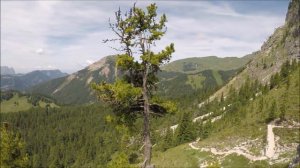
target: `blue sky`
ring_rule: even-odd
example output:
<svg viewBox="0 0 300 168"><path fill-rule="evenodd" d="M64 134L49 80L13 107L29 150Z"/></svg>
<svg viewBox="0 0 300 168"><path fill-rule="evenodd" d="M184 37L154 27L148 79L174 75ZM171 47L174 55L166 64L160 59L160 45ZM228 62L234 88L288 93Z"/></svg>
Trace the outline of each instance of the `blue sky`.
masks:
<svg viewBox="0 0 300 168"><path fill-rule="evenodd" d="M123 10L127 10L135 1L24 1L1 1L1 65L14 67L17 72L22 73L38 69L59 69L65 72L71 73L83 68L107 55L119 54L109 47L116 45L112 43L108 44L101 43L103 39L115 37L108 27L108 18L114 18L114 13L119 7ZM254 51L259 50L261 45L273 32L278 27L284 24L285 17L289 1L260 1L156 1L159 14L165 13L168 18L168 31L161 41L157 43L157 51L172 42L175 43L175 47L176 51L173 55L172 60L180 59L190 57L198 57L214 55L221 57L234 56L241 57ZM136 6L145 7L151 1L138 1Z"/></svg>

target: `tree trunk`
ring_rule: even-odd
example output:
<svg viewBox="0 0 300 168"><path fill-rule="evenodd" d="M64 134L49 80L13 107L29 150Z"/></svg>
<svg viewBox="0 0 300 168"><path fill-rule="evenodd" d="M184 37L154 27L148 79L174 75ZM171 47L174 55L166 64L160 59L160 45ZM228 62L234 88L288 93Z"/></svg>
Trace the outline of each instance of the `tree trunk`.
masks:
<svg viewBox="0 0 300 168"><path fill-rule="evenodd" d="M143 78L143 90L144 108L144 114L143 112L144 120L144 129L143 133L144 139L144 162L142 166L144 168L150 167L151 161L151 154L152 146L150 136L150 123L149 116L150 118L149 111L149 101L147 89L147 82L148 68L146 65L146 69Z"/></svg>

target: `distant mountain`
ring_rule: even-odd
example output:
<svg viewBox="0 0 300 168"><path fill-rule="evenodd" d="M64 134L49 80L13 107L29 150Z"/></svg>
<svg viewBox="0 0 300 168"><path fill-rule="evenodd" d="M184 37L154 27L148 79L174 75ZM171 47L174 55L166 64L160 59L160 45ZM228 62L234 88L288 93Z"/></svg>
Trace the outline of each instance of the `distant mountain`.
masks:
<svg viewBox="0 0 300 168"><path fill-rule="evenodd" d="M161 80L158 84L159 88L158 93L165 96L175 98L183 95L187 95L201 89L210 88L221 86L224 84L234 76L237 70L248 62L250 58L240 58L232 57L228 58L208 57L201 58L193 58L185 59L185 61L179 60L175 62L172 62L163 67L164 70L158 74ZM31 88L30 92L43 94L53 97L62 103L68 104L77 103L86 103L96 101L95 96L90 88L90 82L98 82L102 81L113 82L115 78L115 56L107 56L82 70L65 77L52 80L38 85ZM187 73L181 70L179 66L177 67L178 62L198 62L202 67L195 71ZM217 67L208 60L218 60L220 63L223 62L224 66L219 66ZM182 90L182 92L174 92L173 89ZM169 69L169 67L173 67L173 69ZM202 62L201 60L207 60Z"/></svg>
<svg viewBox="0 0 300 168"><path fill-rule="evenodd" d="M16 90L23 91L37 84L38 84L57 78L62 77L68 75L65 73L63 73L59 70L37 70L26 74L15 74L5 75L1 75L1 90Z"/></svg>
<svg viewBox="0 0 300 168"><path fill-rule="evenodd" d="M5 66L1 66L1 75L11 75L15 74L15 72L13 68Z"/></svg>
<svg viewBox="0 0 300 168"><path fill-rule="evenodd" d="M199 95L203 98L203 91L206 90L214 91L215 89L220 87L227 83L228 81L240 71L242 67L250 61L252 57L251 55L240 58L234 57L228 57L222 58L214 56L202 57L196 57L177 60L166 65L162 67L163 71L159 75L161 79L158 85L158 93L163 96L170 98L179 98L183 96L191 97L191 95ZM180 90L180 92L174 92L174 90Z"/></svg>
<svg viewBox="0 0 300 168"><path fill-rule="evenodd" d="M35 86L30 89L29 92L42 94L50 96L62 103L68 104L75 103L87 103L95 100L95 96L90 88L90 84L93 82L99 82L103 80L110 82L114 82L115 64L115 57L113 56L103 57L102 59L79 71L67 76L60 78L55 79Z"/></svg>
<svg viewBox="0 0 300 168"><path fill-rule="evenodd" d="M195 73L210 69L213 70L222 70L224 71L237 69L242 67L247 63L249 62L252 57L251 55L240 58L236 57L228 57L222 58L214 56L202 57L196 57L177 60L166 65L162 68L163 70L167 71L171 71L187 73Z"/></svg>

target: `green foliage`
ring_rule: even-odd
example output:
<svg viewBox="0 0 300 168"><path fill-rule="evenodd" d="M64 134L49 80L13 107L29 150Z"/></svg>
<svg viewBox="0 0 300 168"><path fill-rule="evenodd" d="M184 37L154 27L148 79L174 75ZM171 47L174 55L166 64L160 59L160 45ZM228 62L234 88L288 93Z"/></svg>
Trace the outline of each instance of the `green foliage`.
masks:
<svg viewBox="0 0 300 168"><path fill-rule="evenodd" d="M238 168L239 167L249 167L251 166L247 166L245 165L249 165L249 160L243 156L239 156L235 154L230 154L232 155L229 155L225 157L223 162L222 163L222 167L232 167L234 164L234 167Z"/></svg>
<svg viewBox="0 0 300 168"><path fill-rule="evenodd" d="M273 101L272 105L271 106L268 114L268 118L266 120L267 123L274 120L276 117L277 110L277 106L276 101Z"/></svg>
<svg viewBox="0 0 300 168"><path fill-rule="evenodd" d="M12 131L8 130L8 128L1 127L0 130L1 135L0 148L0 153L1 155L0 160L0 164L1 168L18 167L23 168L28 167L29 163L28 157L24 149L25 146L23 141L21 138L20 134L13 133Z"/></svg>
<svg viewBox="0 0 300 168"><path fill-rule="evenodd" d="M96 83L92 84L92 88L97 91L100 99L110 103L110 104L115 105L126 108L136 102L141 95L141 89L137 87L135 87L128 83L123 80L117 80L116 82L112 84L108 84L104 82L99 85L95 84Z"/></svg>
<svg viewBox="0 0 300 168"><path fill-rule="evenodd" d="M184 113L182 116L182 117L177 129L176 128L177 143L180 144L187 142L189 142L195 139L196 134L195 133L195 128L194 130L193 125L190 114L188 113Z"/></svg>
<svg viewBox="0 0 300 168"><path fill-rule="evenodd" d="M162 148L161 146L162 151L166 151L168 149L172 147L174 147L175 143L174 142L174 137L175 139L173 131L171 129L167 129L163 139L162 142Z"/></svg>
<svg viewBox="0 0 300 168"><path fill-rule="evenodd" d="M214 70L227 71L241 68L253 57L244 57L240 58L234 57L228 57L222 58L214 56L210 56L206 57L196 57L177 60L168 64L163 67L163 70L170 72L180 72L189 74L192 73L196 73L207 70Z"/></svg>
<svg viewBox="0 0 300 168"><path fill-rule="evenodd" d="M282 67L280 72L281 78L286 78L288 75L291 68L290 67L290 62L288 59L282 66Z"/></svg>
<svg viewBox="0 0 300 168"><path fill-rule="evenodd" d="M54 103L56 102L52 99L44 96L32 94L24 94L17 91L2 91L1 94L2 95L4 96L1 102L1 112L4 113L12 112L25 111L31 108L36 108L41 107L45 108L47 105L49 109L50 108L59 107ZM8 98L9 96L9 100Z"/></svg>
<svg viewBox="0 0 300 168"><path fill-rule="evenodd" d="M28 154L29 163L31 167L104 167L116 151L120 149L123 142L123 131L117 131L114 122L106 124L106 116L112 115L111 111L108 107L102 106L91 105L89 106L79 106L55 108L50 108L47 114L43 109L39 108L31 109L32 110L16 113L9 113L1 114L1 122L5 121L9 123L14 127L18 129L26 143L24 147Z"/></svg>
<svg viewBox="0 0 300 168"><path fill-rule="evenodd" d="M130 165L128 157L124 152L119 152L115 153L112 157L112 160L108 163L107 168L132 168L134 167Z"/></svg>
<svg viewBox="0 0 300 168"><path fill-rule="evenodd" d="M153 96L151 100L151 103L156 104L158 104L165 109L166 109L167 112L172 113L176 113L178 110L178 106L176 102L169 100L164 99L161 97L157 96Z"/></svg>
<svg viewBox="0 0 300 168"><path fill-rule="evenodd" d="M210 163L209 163L207 167L208 168L221 168L220 163L219 165L218 161Z"/></svg>
<svg viewBox="0 0 300 168"><path fill-rule="evenodd" d="M279 117L281 121L285 120L286 110L286 108L284 104L282 104L282 106L280 108L280 112Z"/></svg>
<svg viewBox="0 0 300 168"><path fill-rule="evenodd" d="M116 66L123 72L123 78L118 80L113 84L100 83L99 85L93 84L93 89L97 90L99 96L103 101L112 103L111 105L119 107L118 111L121 111L129 107L140 106L140 101L145 99L146 94L151 96L156 82L158 81L157 74L162 64L169 61L174 50L174 44L171 44L160 52L156 53L150 50L149 46L153 45L155 41L160 39L165 33L165 28L166 16L162 15L158 21L156 21L157 13L156 14L157 6L154 4L150 4L145 11L135 6L123 17L120 10L116 12L116 23L110 23L110 27L115 34L118 35L118 39L125 53L117 56ZM142 52L138 55L142 62L135 61L134 56L132 51L137 49ZM171 104L167 102L162 105L174 111ZM131 108L130 111L142 111L138 108ZM143 86L146 86L146 91L142 91Z"/></svg>

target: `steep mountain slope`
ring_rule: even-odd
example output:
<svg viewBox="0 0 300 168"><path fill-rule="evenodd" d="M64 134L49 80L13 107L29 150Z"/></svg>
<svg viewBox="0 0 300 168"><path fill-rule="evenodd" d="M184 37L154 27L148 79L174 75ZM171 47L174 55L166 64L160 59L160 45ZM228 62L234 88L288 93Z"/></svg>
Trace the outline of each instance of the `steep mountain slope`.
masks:
<svg viewBox="0 0 300 168"><path fill-rule="evenodd" d="M109 56L104 58L99 61L94 63L86 68L79 71L70 75L60 78L52 80L48 82L35 86L29 90L30 92L43 94L48 95L55 98L60 102L67 104L74 103L87 103L96 99L90 87L91 82L99 82L103 80L110 82L114 81L115 67L114 68L115 61L115 57Z"/></svg>
<svg viewBox="0 0 300 168"><path fill-rule="evenodd" d="M68 75L65 73L63 73L59 70L37 70L26 74L17 74L5 75L1 75L1 90L18 90L23 91L37 84L41 83L57 78L62 77Z"/></svg>
<svg viewBox="0 0 300 168"><path fill-rule="evenodd" d="M252 80L256 79L260 82L264 84L269 83L271 76L279 71L282 64L287 60L291 60L296 58L300 59L300 9L299 0L293 0L289 5L288 12L286 16L285 24L275 30L275 31L267 40L262 46L260 51L255 52L251 54L253 58L250 63L248 63L244 70L230 81L228 85L227 85L222 88L212 96L211 95L210 100L219 97L223 94L226 95L231 87L235 88L239 88L245 81L248 77Z"/></svg>
<svg viewBox="0 0 300 168"><path fill-rule="evenodd" d="M300 142L300 115L299 117L300 97L299 77L300 64L296 65L290 69L287 77L281 78L279 83L274 88L265 90L260 87L263 91L255 94L254 90L250 89L253 85L249 88L249 92L245 95L247 90L231 93L228 98L221 103L212 102L204 106L200 110L205 114L209 114L193 123L192 131L197 135L194 142L169 149L164 152L157 151L154 155L154 163L160 167L206 167L209 165L216 165L224 167L286 167L291 163L297 152L296 149ZM179 135L175 133L171 139ZM243 97L247 97L253 95L249 98L243 99ZM178 155L183 156L178 160ZM243 86L245 88L247 84Z"/></svg>
<svg viewBox="0 0 300 168"><path fill-rule="evenodd" d="M191 94L198 90L209 88L212 89L224 85L233 76L234 76L238 69L248 61L249 61L250 57L246 58L237 58L233 57L229 58L206 57L202 58L195 58L185 59L189 62L193 62L193 60L208 60L202 64L204 66L196 71L187 73L175 68L176 71L164 70L158 74L161 80L158 84L158 93L165 96L173 98L177 98L181 96ZM103 80L111 83L115 77L115 56L108 56L82 70L68 76L50 81L33 87L29 90L34 93L39 93L51 96L63 103L69 104L72 103L87 103L96 99L90 87L90 82L99 82ZM210 62L214 60L218 60L220 64L222 62L225 66L218 66L218 68ZM177 67L177 62L171 62L165 66ZM173 90L182 90L182 92L174 92Z"/></svg>

